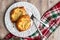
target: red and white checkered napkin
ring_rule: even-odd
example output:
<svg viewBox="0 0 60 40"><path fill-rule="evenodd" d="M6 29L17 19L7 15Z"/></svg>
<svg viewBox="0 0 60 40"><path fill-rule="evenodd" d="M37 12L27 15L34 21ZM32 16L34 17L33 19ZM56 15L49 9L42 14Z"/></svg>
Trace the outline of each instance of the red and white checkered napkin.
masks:
<svg viewBox="0 0 60 40"><path fill-rule="evenodd" d="M25 38L20 38L21 40L42 40L44 39L45 40L45 38L48 38L52 32L54 32L57 27L59 26L60 22L60 2L57 3L57 4L47 11L45 12L41 18L41 19L45 24L50 25L48 27L45 25L40 23L39 29L40 29L43 35L42 34L42 39L41 39L41 35L40 37L38 30L30 36ZM8 39L10 38L14 35L10 34L4 38Z"/></svg>
<svg viewBox="0 0 60 40"><path fill-rule="evenodd" d="M41 31L45 38L48 38L52 32L54 32L57 27L59 26L60 22L60 2L57 3L57 4L47 11L45 12L41 18L41 20L46 24L50 26L48 27L47 27L44 25L42 25L42 27Z"/></svg>

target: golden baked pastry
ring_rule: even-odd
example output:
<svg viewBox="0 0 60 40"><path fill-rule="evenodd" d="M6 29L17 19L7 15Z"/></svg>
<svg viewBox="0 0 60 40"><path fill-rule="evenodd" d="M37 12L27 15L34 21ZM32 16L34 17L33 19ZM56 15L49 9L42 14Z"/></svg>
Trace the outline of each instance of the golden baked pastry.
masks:
<svg viewBox="0 0 60 40"><path fill-rule="evenodd" d="M24 31L28 29L30 27L31 23L30 17L28 15L25 15L21 16L18 20L17 19L16 26L19 31Z"/></svg>
<svg viewBox="0 0 60 40"><path fill-rule="evenodd" d="M17 7L13 9L10 14L11 21L14 22L21 16L26 14L26 12L24 8L25 7Z"/></svg>

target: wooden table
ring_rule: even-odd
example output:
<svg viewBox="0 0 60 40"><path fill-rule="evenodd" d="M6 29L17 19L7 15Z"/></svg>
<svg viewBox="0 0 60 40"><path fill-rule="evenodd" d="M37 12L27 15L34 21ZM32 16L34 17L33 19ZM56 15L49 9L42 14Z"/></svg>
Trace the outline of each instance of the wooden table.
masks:
<svg viewBox="0 0 60 40"><path fill-rule="evenodd" d="M3 39L9 32L6 28L4 24L4 20L3 20L5 12L9 6L15 2L21 1L21 0L4 0L0 0L0 39ZM60 1L60 0L27 0L28 2L32 3L33 4L37 7L41 14L42 16L43 14L43 13L49 9L59 1ZM47 39L49 40L60 40L60 27L58 27L56 31ZM26 0L22 0L23 1L27 1ZM15 40L17 40L16 38Z"/></svg>

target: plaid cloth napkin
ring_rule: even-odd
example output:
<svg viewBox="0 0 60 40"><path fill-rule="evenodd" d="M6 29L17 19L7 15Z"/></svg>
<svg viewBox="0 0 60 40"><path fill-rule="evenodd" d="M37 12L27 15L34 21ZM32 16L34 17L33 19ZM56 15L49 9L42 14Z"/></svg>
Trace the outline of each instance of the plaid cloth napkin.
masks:
<svg viewBox="0 0 60 40"><path fill-rule="evenodd" d="M41 31L43 35L42 34L42 39L41 38L40 34L39 34L38 30L30 36L25 38L20 38L20 40L39 40L43 40L44 39L45 40L45 38L48 38L55 30L59 25L60 23L60 2L57 3L57 4L47 11L45 12L41 18L41 22L42 20L45 24L50 25L48 27L45 25L41 23L40 22L39 28ZM8 39L14 36L11 34L10 34L6 36L5 39Z"/></svg>

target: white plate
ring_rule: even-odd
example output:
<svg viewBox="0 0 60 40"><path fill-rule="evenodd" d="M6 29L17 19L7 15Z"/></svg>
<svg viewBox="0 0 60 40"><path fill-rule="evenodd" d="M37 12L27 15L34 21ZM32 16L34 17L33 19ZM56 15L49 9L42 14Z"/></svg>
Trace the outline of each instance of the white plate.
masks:
<svg viewBox="0 0 60 40"><path fill-rule="evenodd" d="M10 32L14 35L20 37L26 37L31 35L35 32L36 32L37 29L36 28L34 24L32 24L28 30L21 32L20 32L17 30L15 25L11 22L10 17L10 13L13 8L18 7L24 6L26 11L27 11L27 12L31 17L32 14L33 13L36 18L39 20L40 20L40 14L36 7L33 5L27 2L19 2L15 3L8 8L5 15L5 24L7 28L9 31ZM38 22L35 20L37 27L39 26L39 22ZM14 27L13 28L13 26L14 26ZM31 13L31 12L32 12L32 13Z"/></svg>

